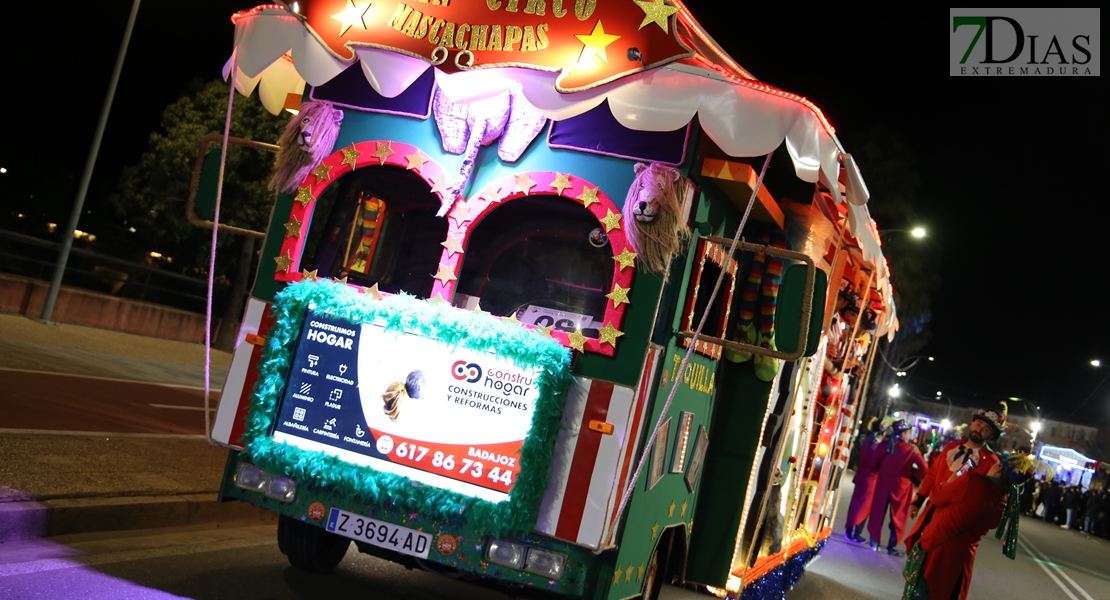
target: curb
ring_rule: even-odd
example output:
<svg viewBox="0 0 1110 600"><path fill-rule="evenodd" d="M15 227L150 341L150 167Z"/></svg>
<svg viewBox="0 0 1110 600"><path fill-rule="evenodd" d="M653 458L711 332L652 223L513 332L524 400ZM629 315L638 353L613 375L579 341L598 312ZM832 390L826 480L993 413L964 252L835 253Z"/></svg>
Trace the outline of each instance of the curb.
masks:
<svg viewBox="0 0 1110 600"><path fill-rule="evenodd" d="M216 502L216 492L206 494L43 500L0 503L0 543L70 534L206 524L260 524L276 522L277 514L242 502Z"/></svg>

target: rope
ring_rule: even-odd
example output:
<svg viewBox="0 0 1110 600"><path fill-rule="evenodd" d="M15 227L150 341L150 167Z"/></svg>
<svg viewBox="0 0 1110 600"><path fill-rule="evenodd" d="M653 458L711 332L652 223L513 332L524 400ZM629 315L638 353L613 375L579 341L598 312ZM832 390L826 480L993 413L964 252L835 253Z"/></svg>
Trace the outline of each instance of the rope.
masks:
<svg viewBox="0 0 1110 600"><path fill-rule="evenodd" d="M226 115L214 210L209 267L208 271L205 340L204 391L205 434L209 444L216 445L211 436L212 425L211 421L210 398L212 312L213 301L214 274L222 195L222 186L224 179L229 134L231 123L235 85L233 77L237 68L237 55L233 53L230 72L233 79L229 83L229 97Z"/></svg>
<svg viewBox="0 0 1110 600"><path fill-rule="evenodd" d="M626 508L643 467L655 442L660 428L672 403L678 386L710 312L707 308L703 313L691 339L683 359L678 369L674 375L674 382L652 432L646 443L639 461L622 496L618 509L614 518L614 522L619 522ZM753 187L750 198L732 241L727 255L731 256L738 244L743 230L773 155L773 151L768 153L758 179ZM723 282L726 270L722 269L706 305L711 307Z"/></svg>

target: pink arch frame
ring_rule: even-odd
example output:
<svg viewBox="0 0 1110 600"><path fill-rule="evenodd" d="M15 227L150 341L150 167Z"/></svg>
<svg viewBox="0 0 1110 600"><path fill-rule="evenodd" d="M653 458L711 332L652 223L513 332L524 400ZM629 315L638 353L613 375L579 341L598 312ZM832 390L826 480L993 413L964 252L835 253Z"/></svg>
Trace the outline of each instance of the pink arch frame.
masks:
<svg viewBox="0 0 1110 600"><path fill-rule="evenodd" d="M618 257L634 255L621 226L622 212L599 187L582 178L550 171L533 171L508 176L490 182L468 200L455 202L447 216L449 220L448 237L459 241L463 250L454 252L446 240L431 294L431 299L452 300L471 228L500 203L532 195L557 195L576 200L586 206L607 231L614 255L613 292L619 288L629 293L635 271L635 265L623 265ZM413 145L389 140L371 140L356 143L336 151L322 161L321 166L301 182L289 215L289 224L295 219L303 224L310 222L316 201L326 188L348 172L367 166L395 166L414 170L442 200L447 189L448 175L442 167ZM617 330L612 341L585 337L581 350L612 356L621 333L626 303L609 299L603 319L603 327ZM307 230L294 238L287 230L278 256L291 260L288 268L276 270L275 281L298 282L305 276L300 268ZM574 347L568 333L551 330L550 335L566 347ZM524 327L535 329L531 324Z"/></svg>
<svg viewBox="0 0 1110 600"><path fill-rule="evenodd" d="M313 214L316 201L325 189L344 175L357 169L369 166L395 166L412 170L428 183L433 192L437 193L442 201L448 182L448 175L441 166L413 145L389 140L370 140L356 143L335 151L321 162L321 166L308 175L300 184L289 217L291 223L294 218L302 224L307 223ZM300 267L307 231L302 231L300 236L293 237L286 231L278 257L284 256L293 261L287 270L277 269L274 280L285 282L296 282L303 278ZM353 161L347 159L348 154L353 157ZM324 178L315 173L327 174Z"/></svg>
<svg viewBox="0 0 1110 600"><path fill-rule="evenodd" d="M449 213L448 237L456 240L464 250L454 253L445 240L439 269L430 297L452 300L466 247L473 227L501 203L532 195L557 195L583 203L606 229L614 256L614 268L611 293L618 287L630 291L635 266L622 266L617 257L632 251L621 225L622 220L621 211L604 192L584 179L551 171L531 171L507 176L490 182L467 200L456 202ZM603 325L617 330L619 337L626 306L611 299L606 304ZM612 356L615 352L615 343L597 338L584 338L583 351ZM573 347L568 333L552 330L551 336L567 347ZM523 326L535 329L533 325Z"/></svg>

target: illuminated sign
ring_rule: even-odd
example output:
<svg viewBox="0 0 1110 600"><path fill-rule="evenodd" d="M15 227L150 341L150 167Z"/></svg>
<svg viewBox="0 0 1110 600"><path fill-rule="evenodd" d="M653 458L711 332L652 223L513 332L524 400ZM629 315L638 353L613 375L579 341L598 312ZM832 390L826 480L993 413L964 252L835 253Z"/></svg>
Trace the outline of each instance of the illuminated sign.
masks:
<svg viewBox="0 0 1110 600"><path fill-rule="evenodd" d="M1053 462L1067 468L1081 468L1088 471L1095 471L1095 461L1073 450L1068 448L1045 445L1040 449L1039 458L1046 461Z"/></svg>
<svg viewBox="0 0 1110 600"><path fill-rule="evenodd" d="M630 74L694 55L676 39L674 16L678 8L657 0L389 0L301 0L302 13L311 31L339 58L353 62L358 46L382 48L422 58L450 73L472 68L517 66L562 73L557 85L561 91L579 91Z"/></svg>
<svg viewBox="0 0 1110 600"><path fill-rule="evenodd" d="M309 310L275 427L275 441L333 454L345 460L492 501L505 500L521 472L520 452L531 425L538 393L534 384L539 369L518 367L491 352L467 350L415 334L387 331L376 325L357 325L341 319L324 317Z"/></svg>

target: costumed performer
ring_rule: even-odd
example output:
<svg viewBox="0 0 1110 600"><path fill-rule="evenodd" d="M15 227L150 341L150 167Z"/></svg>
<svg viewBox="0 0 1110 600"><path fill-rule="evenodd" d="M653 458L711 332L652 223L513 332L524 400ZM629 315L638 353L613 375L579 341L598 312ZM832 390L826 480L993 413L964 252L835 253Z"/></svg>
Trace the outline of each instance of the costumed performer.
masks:
<svg viewBox="0 0 1110 600"><path fill-rule="evenodd" d="M913 499L915 474L925 473L928 467L920 452L911 442L913 431L912 427L903 420L899 419L892 423L887 445L888 456L884 458L880 467L869 518L868 527L871 549L876 552L881 544L882 528L888 507L890 511L891 527L890 538L887 548L888 553L894 556L904 555L897 549L898 542L903 536L911 503Z"/></svg>
<svg viewBox="0 0 1110 600"><path fill-rule="evenodd" d="M915 523L906 541L906 548L913 554L907 562L907 567L920 561L921 576L928 589L927 596L917 592L915 597L945 600L954 597L965 599L970 585L975 556L981 537L988 531L998 525L1002 515L1003 502L1010 487L998 479L1002 471L999 457L985 447L986 443L999 437L1005 429L1006 411L981 410L974 416L967 439L951 442L941 450L939 458L929 470L920 486L910 514L915 519L924 503L928 499L928 508ZM912 592L908 580L907 593Z"/></svg>
<svg viewBox="0 0 1110 600"><path fill-rule="evenodd" d="M880 467L888 453L881 422L874 417L869 424L869 434L860 442L859 457L853 481L855 485L849 509L847 513L845 539L863 544L867 540L860 535L863 525L871 511L871 507Z"/></svg>

